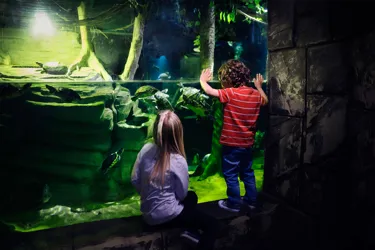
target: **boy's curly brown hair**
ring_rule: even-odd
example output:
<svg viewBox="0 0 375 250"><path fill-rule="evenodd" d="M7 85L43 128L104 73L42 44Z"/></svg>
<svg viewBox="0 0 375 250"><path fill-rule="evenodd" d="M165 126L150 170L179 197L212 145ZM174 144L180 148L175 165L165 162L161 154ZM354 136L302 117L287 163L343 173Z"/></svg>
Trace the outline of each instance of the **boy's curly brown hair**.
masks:
<svg viewBox="0 0 375 250"><path fill-rule="evenodd" d="M251 82L251 73L250 68L246 67L244 63L238 60L230 59L232 60L229 60L219 68L218 72L218 76L219 80L224 88L233 87L237 87L248 84Z"/></svg>

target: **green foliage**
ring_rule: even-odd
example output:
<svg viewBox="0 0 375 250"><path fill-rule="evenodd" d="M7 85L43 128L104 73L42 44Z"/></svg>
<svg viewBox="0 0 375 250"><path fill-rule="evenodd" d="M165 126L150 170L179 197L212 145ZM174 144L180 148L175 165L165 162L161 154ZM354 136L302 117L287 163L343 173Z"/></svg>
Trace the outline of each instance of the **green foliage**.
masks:
<svg viewBox="0 0 375 250"><path fill-rule="evenodd" d="M235 8L232 8L231 12L227 13L228 12L220 11L219 14L219 19L220 21L229 22L227 23L235 22L236 16L236 12Z"/></svg>
<svg viewBox="0 0 375 250"><path fill-rule="evenodd" d="M200 35L197 35L196 39L194 41L194 46L195 46L199 48L200 44Z"/></svg>
<svg viewBox="0 0 375 250"><path fill-rule="evenodd" d="M210 6L215 8L215 15L218 20L218 25L221 27L216 29L216 32L218 32L220 28L220 33L225 34L225 36L230 36L234 32L230 25L228 25L236 22L238 13L237 10L242 10L251 15L251 17L243 16L245 22L250 23L255 20L263 22L265 17L267 0L228 0L226 1L210 1ZM199 9L202 3L202 0L190 0L185 2L182 6L183 11L184 21L187 27L194 29L198 32L200 24L200 20L201 14ZM200 43L198 35L194 41L195 51L199 51ZM262 26L262 35L266 35L265 29Z"/></svg>
<svg viewBox="0 0 375 250"><path fill-rule="evenodd" d="M217 15L219 15L219 20L228 23L235 22L236 20L237 9L240 8L244 9L245 7L251 13L257 14L258 15L262 15L267 12L266 8L265 7L266 1L264 0L236 0L238 1L232 0L234 1L229 1L222 3L216 4L216 7ZM256 20L260 21L264 21L261 17L257 16L259 17L252 17ZM250 18L246 17L245 21L249 22L250 24L252 20Z"/></svg>
<svg viewBox="0 0 375 250"><path fill-rule="evenodd" d="M263 149L263 145L265 132L257 131L255 135L255 141L253 147L254 150L259 150Z"/></svg>

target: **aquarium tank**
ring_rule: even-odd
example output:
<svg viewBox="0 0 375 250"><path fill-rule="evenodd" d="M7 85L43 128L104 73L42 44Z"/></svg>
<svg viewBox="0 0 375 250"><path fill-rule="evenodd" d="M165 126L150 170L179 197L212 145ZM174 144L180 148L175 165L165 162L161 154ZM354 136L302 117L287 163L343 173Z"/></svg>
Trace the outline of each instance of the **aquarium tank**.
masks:
<svg viewBox="0 0 375 250"><path fill-rule="evenodd" d="M170 109L175 111L183 122L185 144L190 177L190 189L197 193L200 203L226 198L226 185L221 173L221 147L219 143L222 115L222 105L215 99L206 96L200 88L199 81L200 71L205 68L213 68L215 79L221 63L233 58L241 60L251 69L252 74L261 73L266 78L267 52L267 10L265 1L257 0L236 1L176 0L153 1L97 0L84 1L66 0L4 0L0 5L1 38L0 44L0 163L2 178L0 185L0 221L13 231L28 232L92 221L140 215L140 199L130 182L133 165L140 149L152 139L152 125L159 110ZM267 111L262 108L255 141L253 165L258 190L262 189L264 157L263 142ZM217 88L222 87L216 79L209 84Z"/></svg>

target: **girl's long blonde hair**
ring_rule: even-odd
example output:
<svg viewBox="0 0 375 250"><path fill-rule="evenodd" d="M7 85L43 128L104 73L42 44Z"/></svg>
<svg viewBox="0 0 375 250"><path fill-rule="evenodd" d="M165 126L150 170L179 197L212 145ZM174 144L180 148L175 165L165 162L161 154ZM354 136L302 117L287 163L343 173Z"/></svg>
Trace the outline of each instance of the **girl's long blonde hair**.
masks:
<svg viewBox="0 0 375 250"><path fill-rule="evenodd" d="M174 153L183 156L185 159L186 157L184 146L183 133L183 127L181 122L177 115L173 111L169 110L162 110L158 115L155 121L153 129L153 136L154 142L158 147L158 156L157 161L151 173L150 178L150 182L155 182L162 185L163 187L166 173L170 166L170 154Z"/></svg>

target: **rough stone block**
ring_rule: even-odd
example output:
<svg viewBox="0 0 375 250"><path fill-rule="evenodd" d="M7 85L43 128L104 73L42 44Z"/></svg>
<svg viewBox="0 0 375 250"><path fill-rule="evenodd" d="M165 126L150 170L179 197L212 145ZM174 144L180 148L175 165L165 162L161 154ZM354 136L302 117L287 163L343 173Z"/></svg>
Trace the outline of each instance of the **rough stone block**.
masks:
<svg viewBox="0 0 375 250"><path fill-rule="evenodd" d="M322 92L335 93L341 93L345 91L350 80L350 68L345 51L345 44L331 44L329 45L325 45L308 49L308 54L307 61L308 69L307 92L310 93Z"/></svg>
<svg viewBox="0 0 375 250"><path fill-rule="evenodd" d="M268 33L268 46L269 50L272 50L284 48L289 48L293 46L293 30L294 8L294 0L287 0L283 1L269 1L268 7L269 15L268 20L269 24Z"/></svg>
<svg viewBox="0 0 375 250"><path fill-rule="evenodd" d="M306 141L306 150L304 156L304 163L313 163L320 160L323 157L335 151L344 141L346 134L347 99L343 97L307 96L307 106Z"/></svg>
<svg viewBox="0 0 375 250"><path fill-rule="evenodd" d="M295 206L299 205L300 194L300 190L303 182L304 181L298 171L302 171L298 169L284 174L281 178L274 179L272 182L267 182L267 186L266 191L286 201Z"/></svg>
<svg viewBox="0 0 375 250"><path fill-rule="evenodd" d="M351 140L352 152L352 158L351 167L353 172L358 173L363 173L369 169L375 169L375 113L371 112L362 111L354 110L349 111L349 131Z"/></svg>
<svg viewBox="0 0 375 250"><path fill-rule="evenodd" d="M303 211L317 215L323 211L327 211L326 207L330 206L337 201L337 205L340 199L339 195L335 193L337 189L342 189L342 190L349 188L348 184L346 180L348 175L352 175L346 171L349 169L351 155L347 144L344 144L328 157L318 164L306 164L302 170L303 171L302 175L304 179L301 189L300 196L300 205ZM344 199L347 204L347 194L344 194L345 198ZM345 191L341 192L342 195Z"/></svg>
<svg viewBox="0 0 375 250"><path fill-rule="evenodd" d="M270 116L270 130L267 136L266 156L265 161L265 180L277 178L292 171L293 170L299 167L300 163L301 139L301 119L297 118Z"/></svg>
<svg viewBox="0 0 375 250"><path fill-rule="evenodd" d="M296 1L296 13L297 17L296 28L296 38L297 46L304 46L318 43L328 41L331 36L329 30L329 15L328 6L327 2L322 1L310 0L303 1Z"/></svg>
<svg viewBox="0 0 375 250"><path fill-rule="evenodd" d="M353 60L352 59L354 69L356 73L357 78L354 84L354 99L368 109L375 109L375 31L374 31L365 37L361 37L356 40L353 44L352 52Z"/></svg>
<svg viewBox="0 0 375 250"><path fill-rule="evenodd" d="M305 63L306 61L304 49L292 49L294 50L283 51L270 53L269 67L270 87L270 113L273 114L300 116L304 115L305 81Z"/></svg>
<svg viewBox="0 0 375 250"><path fill-rule="evenodd" d="M250 229L249 217L245 216L241 216L234 219L230 221L223 235L225 235L225 237L220 237L215 243L215 249L227 249L231 247L234 249L239 249L239 248L235 246L236 242L241 238L247 236Z"/></svg>

